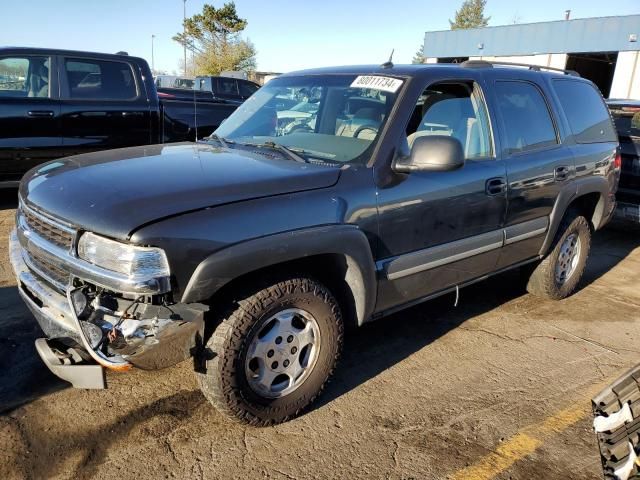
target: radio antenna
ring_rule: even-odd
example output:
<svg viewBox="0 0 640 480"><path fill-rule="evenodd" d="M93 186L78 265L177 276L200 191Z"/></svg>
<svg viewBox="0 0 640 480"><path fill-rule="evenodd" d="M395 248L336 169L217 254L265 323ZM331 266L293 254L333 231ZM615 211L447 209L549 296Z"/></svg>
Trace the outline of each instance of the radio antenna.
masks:
<svg viewBox="0 0 640 480"><path fill-rule="evenodd" d="M393 48L392 51L389 57L388 61L387 61L381 65L381 68L387 69L395 67L392 61L394 50Z"/></svg>

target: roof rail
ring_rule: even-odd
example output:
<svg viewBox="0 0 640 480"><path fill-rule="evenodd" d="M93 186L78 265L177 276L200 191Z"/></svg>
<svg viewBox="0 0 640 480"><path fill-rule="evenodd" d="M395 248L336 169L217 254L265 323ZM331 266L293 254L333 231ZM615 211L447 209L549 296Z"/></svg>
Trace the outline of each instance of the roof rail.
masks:
<svg viewBox="0 0 640 480"><path fill-rule="evenodd" d="M579 73L573 70L561 69L552 67L537 65L522 63L515 63L499 61L475 60L467 60L459 64L463 67L468 68L492 68L495 66L520 67L525 67L533 71L543 71L541 70L563 73L567 75L580 77Z"/></svg>

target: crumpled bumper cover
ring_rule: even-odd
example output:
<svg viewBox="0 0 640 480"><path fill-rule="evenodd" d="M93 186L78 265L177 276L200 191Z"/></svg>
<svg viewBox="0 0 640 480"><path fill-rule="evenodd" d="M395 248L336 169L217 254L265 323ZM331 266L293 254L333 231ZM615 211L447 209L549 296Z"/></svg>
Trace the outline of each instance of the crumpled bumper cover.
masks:
<svg viewBox="0 0 640 480"><path fill-rule="evenodd" d="M198 304L175 304L163 310L165 316L157 314L162 310L150 308L147 313L153 317L136 320L128 320L128 331L124 342L119 345L117 353L121 359L120 363L111 363L106 359L102 362L100 357L96 358L94 350L91 355L101 366L118 370L126 370L132 366L144 369L157 369L171 366L192 356L197 348L201 346L204 327L204 313L208 307ZM86 354L91 346L68 298L52 288L30 270L22 257L22 249L15 230L10 234L9 245L10 261L17 279L19 294L36 319L41 328L49 340L54 340L56 345L62 345ZM87 366L86 362L78 363L68 362L63 365L59 356L55 359L49 350L59 353L56 348L51 348L48 343L40 342L37 349L44 361L53 373L68 381L59 373L76 367ZM94 386L82 388L96 388L97 377L94 372L89 384ZM74 385L82 386L82 380L77 380Z"/></svg>

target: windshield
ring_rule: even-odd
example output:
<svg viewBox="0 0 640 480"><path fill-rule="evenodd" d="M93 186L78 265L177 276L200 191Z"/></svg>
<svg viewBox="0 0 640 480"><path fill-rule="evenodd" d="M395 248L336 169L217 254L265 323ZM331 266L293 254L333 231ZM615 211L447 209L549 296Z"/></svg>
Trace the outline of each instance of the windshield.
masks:
<svg viewBox="0 0 640 480"><path fill-rule="evenodd" d="M399 79L377 76L336 75L283 77L272 80L261 88L238 108L213 134L227 142L283 146L303 157L343 163L348 162L366 163L370 150L377 139L396 99L402 83ZM379 88L366 88L351 85L364 85L368 87L375 83Z"/></svg>

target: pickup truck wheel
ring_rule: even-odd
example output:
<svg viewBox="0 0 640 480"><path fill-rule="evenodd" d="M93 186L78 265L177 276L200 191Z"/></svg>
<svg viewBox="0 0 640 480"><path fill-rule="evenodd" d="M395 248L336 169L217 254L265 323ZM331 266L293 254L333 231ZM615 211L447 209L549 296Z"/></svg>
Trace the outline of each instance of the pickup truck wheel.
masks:
<svg viewBox="0 0 640 480"><path fill-rule="evenodd" d="M589 253L591 240L591 230L588 222L585 217L575 212L568 212L561 224L556 235L551 251L537 266L530 277L527 286L527 290L534 295L556 300L565 298L574 292L583 274Z"/></svg>
<svg viewBox="0 0 640 480"><path fill-rule="evenodd" d="M253 292L235 304L213 333L207 344L210 353L206 356L204 373L197 373L199 384L205 396L218 410L235 420L258 426L264 426L284 422L296 416L318 396L336 366L343 344L343 323L338 303L326 287L314 280L307 278L291 278Z"/></svg>

